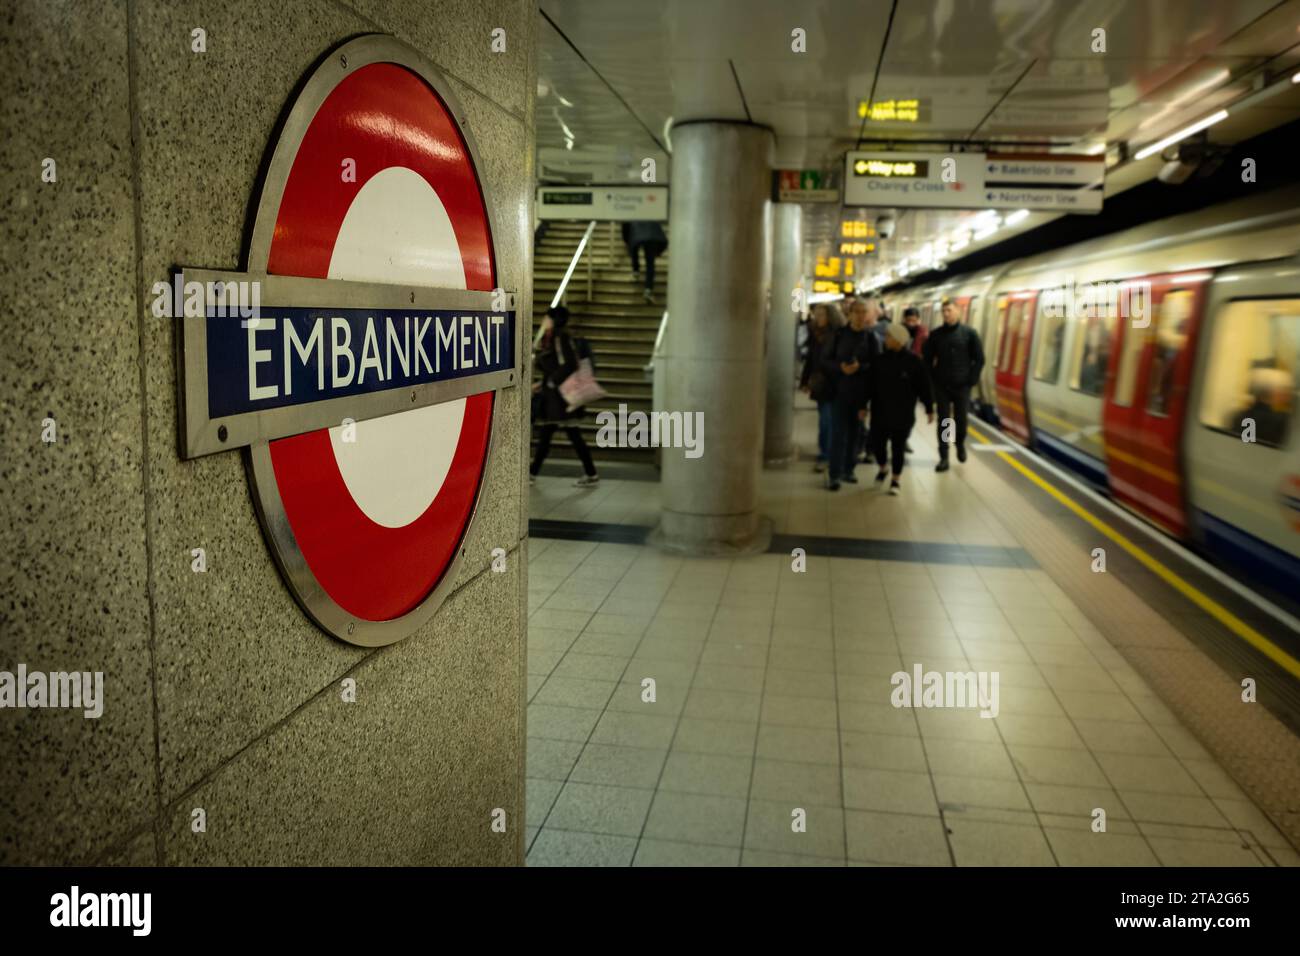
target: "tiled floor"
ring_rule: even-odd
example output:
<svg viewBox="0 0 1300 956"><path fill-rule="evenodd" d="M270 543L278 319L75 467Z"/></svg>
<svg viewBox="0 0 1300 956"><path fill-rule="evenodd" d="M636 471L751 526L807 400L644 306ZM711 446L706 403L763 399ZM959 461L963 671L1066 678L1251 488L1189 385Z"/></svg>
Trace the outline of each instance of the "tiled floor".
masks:
<svg viewBox="0 0 1300 956"><path fill-rule="evenodd" d="M1300 862L1286 841L1043 571L1023 568L811 557L799 573L784 553L724 560L674 558L642 546L533 538L529 545L528 862L532 865L1269 865ZM905 500L882 498L863 485L831 496L806 466L765 474L764 507L783 534L837 535L1020 546L955 475L935 476L918 439ZM657 486L647 482L604 482L596 491L575 491L569 479L543 477L533 489L534 517L652 525L657 518ZM891 675L920 663L927 671L998 672L1000 715L986 720L974 709L910 709L891 706ZM1105 833L1093 832L1095 809L1106 811ZM975 455L965 468L986 467Z"/></svg>

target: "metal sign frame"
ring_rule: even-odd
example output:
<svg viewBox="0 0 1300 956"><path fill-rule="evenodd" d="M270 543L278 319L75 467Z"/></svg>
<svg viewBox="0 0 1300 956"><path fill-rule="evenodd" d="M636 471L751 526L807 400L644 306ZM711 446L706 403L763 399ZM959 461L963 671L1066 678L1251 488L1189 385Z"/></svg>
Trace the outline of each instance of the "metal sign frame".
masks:
<svg viewBox="0 0 1300 956"><path fill-rule="evenodd" d="M207 317L187 316L182 319L181 403L183 409L181 447L184 458L193 458L337 425L346 417L359 421L453 400L490 389L513 386L517 375L514 368L404 387L396 386L382 390L214 418L209 416ZM493 292L244 273L186 269L178 273L181 282L199 282L205 290L205 305L213 302L207 297L208 283L259 282L263 311L281 306L348 309L415 309L492 312ZM516 316L512 347L517 367L522 339ZM496 313L515 313L515 294L505 294L505 309ZM237 314L224 321L244 322ZM255 329L258 319L245 320Z"/></svg>
<svg viewBox="0 0 1300 956"><path fill-rule="evenodd" d="M343 609L321 586L308 564L289 523L276 480L270 449L270 440L340 424L343 412L359 421L482 392L516 387L522 376L522 327L515 314L514 369L238 415L215 422L207 418L206 317L182 318L182 332L177 337L180 455L187 458L244 445L254 504L275 561L294 598L317 626L345 642L366 647L386 646L412 634L432 617L454 586L466 553L464 543L473 526L504 421L503 402L494 401L489 437L471 507L452 556L435 586L416 607L396 619L364 620ZM391 63L416 73L441 99L456 121L482 192L482 164L465 112L450 84L430 61L413 48L389 35L365 35L336 46L317 66L299 92L282 127L263 181L247 255L247 274L183 268L180 275L187 281L220 281L262 281L268 303L366 308L409 308L490 310L492 292L272 275L266 273L275 226L288 178L306 133L322 104L348 74L375 63ZM497 249L498 226L486 194L482 195L494 271L500 260ZM517 295L506 292L507 311L514 311Z"/></svg>

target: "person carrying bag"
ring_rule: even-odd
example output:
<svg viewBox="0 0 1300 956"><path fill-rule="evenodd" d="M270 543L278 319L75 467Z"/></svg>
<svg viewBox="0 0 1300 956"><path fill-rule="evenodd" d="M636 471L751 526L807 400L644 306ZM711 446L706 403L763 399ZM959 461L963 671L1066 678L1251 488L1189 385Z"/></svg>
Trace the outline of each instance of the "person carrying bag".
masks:
<svg viewBox="0 0 1300 956"><path fill-rule="evenodd" d="M587 356L580 357L573 339L565 330L570 315L566 307L556 306L549 309L542 325L542 335L534 356L535 367L541 374L541 380L534 383L532 404L533 422L539 429L537 447L530 468L530 481L535 480L548 453L555 432L562 427L583 465L584 476L575 483L581 487L593 486L600 481L589 448L576 421L583 416L582 407L606 394L595 379L589 348Z"/></svg>

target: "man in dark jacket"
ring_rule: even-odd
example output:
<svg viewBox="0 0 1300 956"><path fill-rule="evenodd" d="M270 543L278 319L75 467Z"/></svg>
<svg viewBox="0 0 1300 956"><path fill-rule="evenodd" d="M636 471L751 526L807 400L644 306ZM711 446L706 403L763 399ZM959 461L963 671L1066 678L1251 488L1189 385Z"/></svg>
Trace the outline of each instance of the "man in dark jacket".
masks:
<svg viewBox="0 0 1300 956"><path fill-rule="evenodd" d="M622 225L622 236L631 258L634 277L639 275L638 253L643 254L645 259L645 277L644 298L647 303L654 303L655 259L668 249L668 240L659 223L646 221L628 221Z"/></svg>
<svg viewBox="0 0 1300 956"><path fill-rule="evenodd" d="M884 351L871 363L868 380L868 400L870 404L872 449L879 469L875 479L878 486L888 475L886 447L892 452L892 478L889 493L896 496L900 490L900 478L904 467L907 441L915 421L915 407L918 400L924 405L928 421L934 421L930 381L921 359L908 349L912 335L899 323L891 323L886 331Z"/></svg>
<svg viewBox="0 0 1300 956"><path fill-rule="evenodd" d="M834 388L830 456L827 488L833 492L839 489L841 480L856 484L854 472L857 455L857 440L861 412L867 402L867 379L869 366L879 350L877 339L868 327L867 310L855 308L850 312L849 323L835 332L822 356L822 368Z"/></svg>
<svg viewBox="0 0 1300 956"><path fill-rule="evenodd" d="M967 459L965 446L970 389L978 382L984 363L984 354L978 333L968 325L960 322L955 304L946 298L942 305L943 324L931 332L924 345L923 360L932 382L938 418L938 440L940 460L935 471L943 472L949 469L948 446L945 436L946 424L951 417L955 423L955 442L958 460L963 462Z"/></svg>
<svg viewBox="0 0 1300 956"><path fill-rule="evenodd" d="M919 311L913 307L904 308L902 322L912 336L909 348L919 357L923 356L925 343L928 339L929 331L921 321Z"/></svg>

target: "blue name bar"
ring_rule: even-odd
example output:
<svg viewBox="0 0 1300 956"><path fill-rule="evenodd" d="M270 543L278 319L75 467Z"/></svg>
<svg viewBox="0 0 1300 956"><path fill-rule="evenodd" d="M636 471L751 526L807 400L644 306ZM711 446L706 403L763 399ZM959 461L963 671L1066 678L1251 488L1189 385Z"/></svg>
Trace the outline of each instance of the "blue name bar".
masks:
<svg viewBox="0 0 1300 956"><path fill-rule="evenodd" d="M260 319L208 315L206 323L209 418L221 417L475 376L514 368L515 313L467 310L443 311L424 309L333 309L263 306Z"/></svg>

